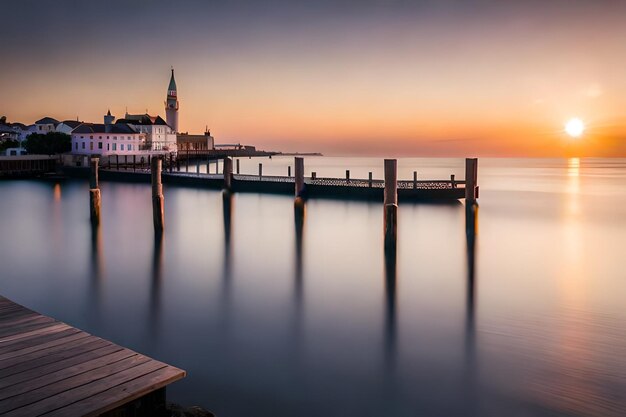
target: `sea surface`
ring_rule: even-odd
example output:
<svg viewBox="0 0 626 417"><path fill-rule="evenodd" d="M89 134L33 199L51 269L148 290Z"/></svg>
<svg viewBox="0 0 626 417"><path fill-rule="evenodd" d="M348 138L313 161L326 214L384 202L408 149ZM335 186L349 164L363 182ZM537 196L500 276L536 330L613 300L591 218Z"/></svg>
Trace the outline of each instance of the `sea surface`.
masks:
<svg viewBox="0 0 626 417"><path fill-rule="evenodd" d="M275 416L626 416L626 159L487 159L479 160L480 198L476 218L467 218L464 204L400 204L398 215L398 255L386 257L383 248L383 210L381 202L309 199L303 219L295 219L293 197L247 193L225 198L220 191L164 185L166 230L162 241L153 235L150 184L101 182L102 220L99 230L90 227L87 180L68 180L60 183L25 180L0 182L0 294L37 311L188 371L187 378L168 387L169 400L187 405L199 404L222 417ZM383 158L306 157L306 175L341 176L350 168L352 178L382 177ZM420 178L464 178L464 159L399 159L399 178L411 180L415 170ZM265 175L285 175L294 158L241 159L241 173L257 173L260 161ZM475 221L477 234L467 233L466 221Z"/></svg>

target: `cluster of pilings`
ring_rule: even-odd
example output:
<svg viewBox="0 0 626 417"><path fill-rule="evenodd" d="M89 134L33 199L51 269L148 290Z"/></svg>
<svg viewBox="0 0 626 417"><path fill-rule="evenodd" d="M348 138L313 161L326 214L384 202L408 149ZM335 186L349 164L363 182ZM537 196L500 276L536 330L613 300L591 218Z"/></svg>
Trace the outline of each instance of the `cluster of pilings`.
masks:
<svg viewBox="0 0 626 417"><path fill-rule="evenodd" d="M397 159L384 159L384 198L383 205L384 243L385 251L395 251L397 239L398 205L398 190ZM151 157L151 165L153 220L155 234L161 234L164 229L164 200L162 182L162 161L160 157ZM304 170L304 158L295 156L294 167L295 200L294 205L297 217L303 215L306 198L306 188ZM476 201L478 197L477 175L478 159L469 157L466 161L465 199L468 210L476 210ZM90 210L92 224L97 225L100 221L100 213L101 197L98 182L98 158L91 158L90 190ZM227 156L223 161L223 186L224 192L230 194L232 190L233 178L233 160ZM259 176L262 176L262 165L259 163ZM239 164L237 159L237 170Z"/></svg>

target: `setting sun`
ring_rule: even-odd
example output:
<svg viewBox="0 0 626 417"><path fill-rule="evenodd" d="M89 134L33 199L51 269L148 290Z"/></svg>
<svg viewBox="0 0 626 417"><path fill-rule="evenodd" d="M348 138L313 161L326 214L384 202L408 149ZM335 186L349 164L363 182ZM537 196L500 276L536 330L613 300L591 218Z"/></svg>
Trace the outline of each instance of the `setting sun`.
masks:
<svg viewBox="0 0 626 417"><path fill-rule="evenodd" d="M580 137L583 133L585 129L585 126L582 120L578 118L569 119L565 125L565 132L570 136L576 138Z"/></svg>

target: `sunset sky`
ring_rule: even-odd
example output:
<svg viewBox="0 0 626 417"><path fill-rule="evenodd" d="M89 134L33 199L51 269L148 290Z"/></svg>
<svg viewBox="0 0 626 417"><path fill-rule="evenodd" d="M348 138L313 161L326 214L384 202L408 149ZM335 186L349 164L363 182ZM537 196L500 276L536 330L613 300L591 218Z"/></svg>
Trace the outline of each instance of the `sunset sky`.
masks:
<svg viewBox="0 0 626 417"><path fill-rule="evenodd" d="M163 115L170 65L175 67L180 103L180 129L192 133L202 132L207 124L219 143L241 142L265 149L289 151L320 151L326 154L464 156L626 156L626 1L539 0L515 1L410 0L226 1L57 1L11 0L2 2L0 86L0 113L12 121L30 123L43 116L101 122L108 108L115 115L146 112ZM586 132L576 140L564 134L565 121L576 116L586 123Z"/></svg>

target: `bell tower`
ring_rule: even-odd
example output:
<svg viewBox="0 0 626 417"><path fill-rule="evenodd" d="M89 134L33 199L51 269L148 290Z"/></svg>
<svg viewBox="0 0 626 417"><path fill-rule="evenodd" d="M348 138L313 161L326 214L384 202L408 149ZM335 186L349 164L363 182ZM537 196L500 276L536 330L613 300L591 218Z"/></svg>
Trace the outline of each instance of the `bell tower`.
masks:
<svg viewBox="0 0 626 417"><path fill-rule="evenodd" d="M166 102L165 100L166 123L172 128L173 132L178 133L178 115L179 103L177 97L177 89L174 76L174 70L172 66L171 73L171 77L168 88Z"/></svg>

